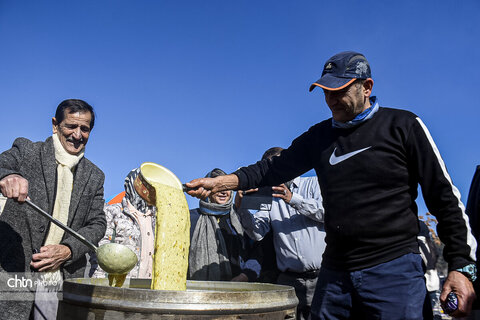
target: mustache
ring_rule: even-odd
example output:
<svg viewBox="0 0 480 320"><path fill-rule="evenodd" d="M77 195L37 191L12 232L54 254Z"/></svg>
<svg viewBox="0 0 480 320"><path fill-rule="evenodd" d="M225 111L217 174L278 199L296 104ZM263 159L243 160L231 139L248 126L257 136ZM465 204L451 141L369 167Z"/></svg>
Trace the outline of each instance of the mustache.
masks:
<svg viewBox="0 0 480 320"><path fill-rule="evenodd" d="M80 143L84 142L84 139L82 138L78 139L71 137L70 137L66 139L67 142L76 143Z"/></svg>

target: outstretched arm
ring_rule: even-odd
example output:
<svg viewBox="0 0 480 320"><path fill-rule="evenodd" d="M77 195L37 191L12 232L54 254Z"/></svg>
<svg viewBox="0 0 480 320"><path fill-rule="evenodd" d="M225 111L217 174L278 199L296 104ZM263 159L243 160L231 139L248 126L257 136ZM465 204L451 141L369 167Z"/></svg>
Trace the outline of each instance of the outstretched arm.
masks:
<svg viewBox="0 0 480 320"><path fill-rule="evenodd" d="M228 175L220 176L213 178L203 178L195 179L186 184L187 187L192 189L187 191L188 195L201 199L205 199L211 194L222 191L231 190L236 190L238 186L239 182L238 177L232 173Z"/></svg>

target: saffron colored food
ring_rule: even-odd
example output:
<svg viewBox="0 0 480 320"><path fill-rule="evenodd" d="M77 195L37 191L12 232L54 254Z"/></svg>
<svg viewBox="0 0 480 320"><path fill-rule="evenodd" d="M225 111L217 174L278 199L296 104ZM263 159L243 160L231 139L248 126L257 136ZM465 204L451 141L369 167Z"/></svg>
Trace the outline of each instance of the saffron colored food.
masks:
<svg viewBox="0 0 480 320"><path fill-rule="evenodd" d="M156 217L155 244L153 262L153 275L151 285L151 289L158 290L186 290L186 282L188 267L188 256L190 241L190 221L188 205L182 189L177 188L162 184L153 182L152 185L155 189L156 193L156 204L157 212Z"/></svg>

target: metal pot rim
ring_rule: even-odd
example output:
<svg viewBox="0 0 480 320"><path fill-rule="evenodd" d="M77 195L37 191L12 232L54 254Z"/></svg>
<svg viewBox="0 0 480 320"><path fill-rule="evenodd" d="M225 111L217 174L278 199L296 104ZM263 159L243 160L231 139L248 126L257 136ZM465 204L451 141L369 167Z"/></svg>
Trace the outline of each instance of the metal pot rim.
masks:
<svg viewBox="0 0 480 320"><path fill-rule="evenodd" d="M109 287L107 279L76 278L65 280L63 286L63 302L84 305L97 308L130 311L134 310L140 312L169 312L173 313L212 314L230 312L254 313L281 310L288 308L294 308L299 303L293 287L273 284L212 281L187 281L187 291L149 290L151 279L127 279L123 288Z"/></svg>

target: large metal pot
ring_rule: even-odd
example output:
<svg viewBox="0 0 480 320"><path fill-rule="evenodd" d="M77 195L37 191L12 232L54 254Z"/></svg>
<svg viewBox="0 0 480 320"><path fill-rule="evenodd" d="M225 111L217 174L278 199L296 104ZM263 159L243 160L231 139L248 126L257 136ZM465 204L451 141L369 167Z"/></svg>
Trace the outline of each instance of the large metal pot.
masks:
<svg viewBox="0 0 480 320"><path fill-rule="evenodd" d="M172 291L150 290L150 279L127 279L123 287L108 287L108 279L95 279L85 278L65 280L63 284L63 300L59 303L58 319L96 319L231 319L295 319L296 307L298 303L293 287L272 284L211 281L187 281L187 291Z"/></svg>

